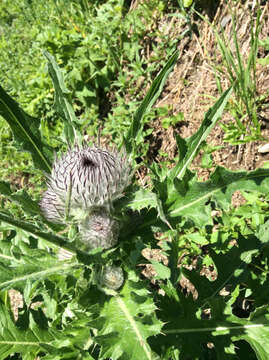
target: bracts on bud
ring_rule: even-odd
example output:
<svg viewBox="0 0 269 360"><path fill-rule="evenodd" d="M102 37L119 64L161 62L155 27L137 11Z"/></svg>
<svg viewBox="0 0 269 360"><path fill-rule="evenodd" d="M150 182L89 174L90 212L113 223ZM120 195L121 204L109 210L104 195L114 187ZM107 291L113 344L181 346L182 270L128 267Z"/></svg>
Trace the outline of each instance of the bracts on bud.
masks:
<svg viewBox="0 0 269 360"><path fill-rule="evenodd" d="M129 185L130 179L130 167L125 155L94 147L82 147L76 146L60 158L56 158L54 162L51 175L48 178L48 189L43 195L40 206L45 217L50 221L56 223L68 223L69 219L73 219L77 222L81 240L87 249L92 249L99 247L106 249L112 247L117 243L119 231L119 224L113 217L113 201L122 196L123 190Z"/></svg>
<svg viewBox="0 0 269 360"><path fill-rule="evenodd" d="M79 230L81 237L81 242L83 243L85 250L88 250L100 247L104 249L107 249L115 246L118 240L119 230L119 223L103 208L99 208L90 213L79 225Z"/></svg>

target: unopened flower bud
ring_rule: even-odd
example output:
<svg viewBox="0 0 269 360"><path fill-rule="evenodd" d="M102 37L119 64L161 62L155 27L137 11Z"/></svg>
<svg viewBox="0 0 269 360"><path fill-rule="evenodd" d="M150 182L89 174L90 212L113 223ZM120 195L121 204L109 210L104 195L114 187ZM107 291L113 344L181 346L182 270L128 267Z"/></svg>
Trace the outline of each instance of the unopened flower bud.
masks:
<svg viewBox="0 0 269 360"><path fill-rule="evenodd" d="M84 246L86 250L96 249L94 248L100 247L104 249L107 249L117 244L119 232L119 223L107 212L105 208L99 208L90 213L79 225L80 239Z"/></svg>
<svg viewBox="0 0 269 360"><path fill-rule="evenodd" d="M107 266L103 268L99 277L99 282L101 287L104 287L112 290L116 290L120 288L122 285L124 281L124 276L123 272L121 268L116 266Z"/></svg>
<svg viewBox="0 0 269 360"><path fill-rule="evenodd" d="M44 194L40 204L42 210L44 215L49 221L57 223L64 222L66 217L79 215L85 217L89 211L97 207L110 207L113 201L121 196L124 189L128 186L130 179L130 168L126 157L116 152L112 152L95 147L81 147L77 146L70 150L60 158L56 158L49 178L48 189Z"/></svg>

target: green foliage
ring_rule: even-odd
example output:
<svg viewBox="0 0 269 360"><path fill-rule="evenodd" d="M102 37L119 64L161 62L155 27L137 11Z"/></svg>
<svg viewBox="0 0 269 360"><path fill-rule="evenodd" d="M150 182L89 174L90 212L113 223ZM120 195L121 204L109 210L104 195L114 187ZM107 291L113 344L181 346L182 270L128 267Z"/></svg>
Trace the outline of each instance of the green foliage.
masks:
<svg viewBox="0 0 269 360"><path fill-rule="evenodd" d="M263 47L267 52L269 49L269 38L266 39L262 41L260 40L258 45L261 47ZM266 58L260 59L258 59L258 62L263 65L269 65L269 60L267 56Z"/></svg>
<svg viewBox="0 0 269 360"><path fill-rule="evenodd" d="M49 73L53 81L54 86L55 90L55 107L65 124L64 130L65 136L65 142L68 143L68 142L73 143L75 134L74 131L74 124L77 120L73 108L68 100L67 96L69 92L65 86L63 76L59 69L55 60L48 52L43 53L48 60L48 67Z"/></svg>
<svg viewBox="0 0 269 360"><path fill-rule="evenodd" d="M114 202L115 213L121 226L118 246L105 251L98 249L85 253L76 246L77 229L75 225L67 227L48 223L42 216L38 204L26 189L17 191L8 182L0 181L1 206L0 217L0 359L20 358L25 359L84 359L88 360L123 359L268 359L269 313L268 293L269 255L269 170L264 168L249 172L233 172L218 166L206 182L201 182L189 168L199 151L206 148L206 138L222 115L232 93L231 88L226 90L208 112L196 133L186 140L177 136L178 159L172 168L164 163L151 163L147 187L131 184L122 198ZM60 17L61 1L56 1L52 13L62 27L61 33L54 22L49 25L46 40L40 36L47 45L45 56L55 90L50 92L49 79L43 79L51 105L55 96L55 110L46 115L46 106L43 110L46 121L53 122L59 113L64 126L59 126L59 120L51 126L31 116L9 95L1 87L0 106L1 114L10 127L18 149L30 152L36 170L49 171L53 151L61 151L74 141L81 141L87 123L84 117L92 106L101 109L105 90L110 86L117 90L116 99L122 99L121 94L133 83L124 76L124 67L142 70L143 60L138 56L139 44L133 45L124 32L125 21L134 24L133 13L126 15L123 4L116 1L71 2ZM111 121L103 125L104 134L117 135L119 144L124 144L133 162L144 152L143 144L151 108L162 90L166 79L175 64L178 54L172 51L145 95L133 94L135 100L125 107L123 99L108 117ZM105 288L98 281L102 268L122 268L124 282L117 290ZM40 26L45 17L45 9L51 9L51 3L40 5L33 1L26 7L20 6L25 21L32 25L32 16L36 17L36 26ZM8 295L9 289L15 289L21 294L23 303L15 319ZM96 42L90 57L83 58L86 47L79 46L90 39ZM233 206L233 195L239 191L244 200L242 206ZM15 5L4 14L7 23L13 23ZM142 37L144 24L138 21L134 36ZM87 17L95 22L94 32L86 32ZM60 255L63 248L69 251L72 257L63 260ZM68 19L73 30L72 37L64 27ZM153 1L136 11L145 11L157 3ZM89 73L80 72L80 67L84 60ZM14 88L13 92L23 97L30 89L24 92ZM158 256L144 257L146 248ZM118 122L113 118L117 111L123 111ZM46 96L43 92L39 104L44 105ZM78 15L86 21L80 25L76 20ZM111 36L117 27L117 41ZM147 75L160 70L157 65ZM87 103L88 109L82 114L81 109ZM9 91L11 84L6 80L5 86ZM118 124L128 116L126 124ZM69 87L72 76L75 86ZM61 70L57 64L68 66ZM111 28L107 29L107 21L111 22ZM5 0L3 9L8 8ZM61 139L54 139L56 133ZM140 270L151 269L149 273Z"/></svg>
<svg viewBox="0 0 269 360"><path fill-rule="evenodd" d="M153 302L148 291L142 285L137 279L127 280L121 292L103 304L102 309L100 306L100 315L91 325L99 330L96 340L102 347L101 358L126 359L137 359L138 357L146 359L152 359L156 358L149 346L146 340L148 337L159 334L161 330L162 324L156 317L155 313L156 307Z"/></svg>
<svg viewBox="0 0 269 360"><path fill-rule="evenodd" d="M172 71L179 54L177 50L170 58L166 64L158 75L154 80L147 94L141 103L134 115L132 123L124 142L126 149L130 154L132 148L132 150L135 154L137 150L136 146L137 139L141 138L142 134L143 126L143 116L149 111L156 100L159 96L163 88L165 81L171 71Z"/></svg>
<svg viewBox="0 0 269 360"><path fill-rule="evenodd" d="M16 323L12 320L7 302L2 305L4 319L2 337L3 350L1 359L16 352L31 359L37 356L45 359L56 358L61 350L67 357L74 356L87 359L172 358L206 358L210 356L217 358L237 358L234 343L243 340L250 344L259 360L268 355L267 345L261 340L267 336L268 328L267 302L256 296L257 308L245 320L234 314L234 305L243 289L251 295L253 290L267 282L267 275L262 271L265 279L255 281L254 273L250 265L255 264L255 272L267 263L268 218L261 209L266 205L258 201L259 196L268 196L268 170L262 169L251 172L231 172L218 167L206 183L197 182L195 175L189 171L188 167L205 141L208 134L220 116L231 93L229 88L205 116L200 128L191 138L184 140L178 137L177 142L180 154L179 161L172 170L159 168L156 164L152 166L152 189L130 188L124 199L118 202L117 208L125 217L118 249L86 254L75 248L72 238L63 238L48 231L38 208L32 200L27 203L27 193L13 192L9 184L1 182L1 193L9 199L17 202L25 212L27 221L13 218L8 210L0 214L3 231L1 251L1 287L3 292L10 288L17 289L23 294L25 308ZM141 261L141 250L146 246L155 246L151 233L155 227L171 240L163 242L163 254L168 260L167 266L154 259L150 261L156 273L155 281L164 293L153 291L150 297L147 283L139 278L136 267ZM131 136L143 131L143 118L156 98L175 59L173 54L150 89L135 116L130 131L124 136L129 153L136 153L141 139ZM100 264L106 264L114 260L123 267L126 275L124 285L119 291L110 290L102 291L96 284ZM253 212L247 203L241 208L233 210L230 205L232 195L239 187L248 201L257 203L256 214L260 213L253 222ZM193 284L198 293L197 301L185 296L178 285L183 275ZM72 123L66 110L71 106L64 92L65 87L63 82L56 95L66 122ZM178 268L182 251L190 258L197 251L200 258L198 265L192 271L184 267ZM59 262L57 255L57 247L64 247L77 254L76 258ZM215 280L199 275L203 266L213 266L216 276ZM62 79L61 74L53 58L47 55L49 62L53 67L52 77ZM224 214L216 219L218 225L217 234L213 230L214 221L211 215L215 208ZM23 119L26 129L28 117L21 112L15 112L14 119L18 122ZM183 228L188 245L181 249L180 233ZM35 311L30 305L38 298L43 305ZM203 254L198 244L209 246L207 255ZM214 343L213 351L202 345L207 343ZM233 238L237 246L224 246ZM229 289L225 296L219 294L222 289ZM204 310L209 309L211 315L205 318ZM45 244L51 244L51 252L47 251ZM36 147L29 149L35 157ZM26 214L35 214L34 220ZM10 230L15 226L19 231ZM12 328L12 338L8 335ZM13 101L16 110L19 106ZM8 121L9 115L3 112Z"/></svg>
<svg viewBox="0 0 269 360"><path fill-rule="evenodd" d="M19 147L26 151L29 151L32 155L33 160L36 167L46 171L50 171L50 165L46 155L50 150L46 145L42 143L41 138L39 131L39 124L38 120L31 117L23 111L11 97L0 86L0 115L2 115L8 123L18 144Z"/></svg>
<svg viewBox="0 0 269 360"><path fill-rule="evenodd" d="M124 132L130 125L132 116L145 91L146 85L151 82L164 63L167 56L175 51L177 40L168 40L155 25L162 17L165 9L169 7L164 1L154 0L142 2L132 10L124 0L67 2L63 0L51 0L41 3L37 0L30 1L26 0L18 1L2 0L0 8L0 49L0 77L1 85L9 95L13 96L19 103L21 108L36 119L35 124L42 127L42 141L53 147L60 148L66 141L70 142L74 136L73 132L55 107L53 81L57 94L56 73L51 82L46 71L55 71L52 63L46 66L42 54L48 52L53 55L63 72L62 76L65 82L65 89L61 89L69 100L72 99L76 121L71 113L76 133L76 141L81 141L80 136L97 136L99 129L103 129L103 134L119 145L120 140L118 134ZM16 151L10 132L1 120L1 144L0 148L1 162L1 176L8 181L13 174L5 163L11 163L17 170L18 177L24 177L31 182L33 166L29 156ZM159 43L152 42L153 50L149 59L146 53L143 44L145 38L151 41L152 35L163 40ZM148 147L141 140L141 151L146 152ZM41 182L40 175L36 175L34 183ZM132 98L127 100L125 95L129 92Z"/></svg>

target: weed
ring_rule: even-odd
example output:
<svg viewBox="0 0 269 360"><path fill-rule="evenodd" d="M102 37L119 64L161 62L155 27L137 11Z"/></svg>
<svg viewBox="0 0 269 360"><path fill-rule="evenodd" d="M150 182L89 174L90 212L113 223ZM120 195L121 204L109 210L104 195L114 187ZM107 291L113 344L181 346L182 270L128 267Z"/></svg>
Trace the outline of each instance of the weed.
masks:
<svg viewBox="0 0 269 360"><path fill-rule="evenodd" d="M210 155L216 149L206 144L207 137L231 102L232 88L227 89L207 112L197 132L187 139L176 136L177 155L173 161L167 161L165 152L159 152L165 161L148 162L146 137L153 131L148 125L158 117L164 130L183 119L183 113L171 117L169 107L152 109L180 55L174 49L177 42L170 39L167 43L154 27L153 16L160 21L168 2L156 0L132 2L133 8L128 8L128 2L119 0L71 1L16 1L3 0L1 9L6 27L1 30L1 78L0 97L2 165L10 164L1 172L0 247L0 358L51 359L73 358L89 360L120 359L267 359L269 354L268 337L268 243L269 225L268 210L269 170L265 168L249 172L233 172L217 166L206 182L200 182L189 168L199 152L203 150L202 166L213 167ZM250 78L240 80L247 66L235 62L235 68L230 64L238 96L252 86L254 63L250 64ZM129 164L135 173L140 166L148 169L147 183L142 187L134 177L129 185ZM100 134L119 149L119 163L109 150L97 149L91 143L99 144ZM15 321L9 295L9 289L18 290L23 302ZM181 13L186 22L186 35L191 35L192 29L188 10ZM13 182L15 175L20 180L20 191L2 178L2 174ZM164 42L159 45L150 40L152 32ZM80 149L87 138L88 159ZM45 175L49 177L49 195L45 188ZM248 129L243 119L239 117L240 123ZM150 54L145 53L144 41ZM7 42L8 33L12 47Z"/></svg>
<svg viewBox="0 0 269 360"><path fill-rule="evenodd" d="M1 299L0 304L1 343L0 354L1 360L15 353L22 357L52 359L66 357L89 359L126 358L141 359L218 358L224 354L236 360L238 350L242 355L247 349L239 343L244 340L249 344L248 352L264 358L268 355L268 297L263 295L268 286L268 170L262 168L252 172L234 172L218 167L207 182L200 183L188 167L203 145L207 136L220 117L231 95L231 89L227 89L207 113L198 131L188 139L177 138L179 157L174 167L170 169L161 163L151 165L151 186L143 189L134 183L127 188L123 198L118 198L107 208L105 217L99 211L84 208L84 200L98 189L100 201L115 190L109 179L120 171L106 151L100 150L106 158L105 166L101 158L84 161L73 174L77 188L61 186L72 181L72 168L66 162L69 155L57 160L57 174L52 170L51 185L62 206L68 197L68 212L72 217L73 207L82 206L87 225L85 230L91 233L93 243L104 231L104 221L110 220L112 208L117 222L117 247L111 244L84 251L79 244L83 224L73 219L58 217L56 225L45 219L36 201L25 191L14 191L8 183L0 181L0 192L4 198L18 204L20 213L2 203L0 214L2 232L0 258ZM53 149L45 141L38 121L29 116L4 90L0 89L0 112L12 129L14 138L21 150L30 152L36 168L50 173ZM175 52L155 79L121 138L130 162L134 164L141 148L141 140L147 117L178 57L179 52ZM55 87L55 109L64 122L64 140L74 144L81 140L74 111L68 99L62 73L52 55L45 52L50 74ZM15 323L7 295L10 288L18 290L23 295L23 307ZM239 188L245 199L245 205L237 208L231 207L232 196ZM99 175L99 184L89 184L93 178L80 170L94 164L93 172ZM140 266L146 262L151 271L145 279L141 278ZM52 202L41 205L55 214L53 197ZM146 250L157 251L158 256L143 257ZM70 177L61 175L66 166L71 170ZM93 156L99 152L95 149L87 149ZM81 157L77 146L76 157ZM64 257L60 248L67 250Z"/></svg>

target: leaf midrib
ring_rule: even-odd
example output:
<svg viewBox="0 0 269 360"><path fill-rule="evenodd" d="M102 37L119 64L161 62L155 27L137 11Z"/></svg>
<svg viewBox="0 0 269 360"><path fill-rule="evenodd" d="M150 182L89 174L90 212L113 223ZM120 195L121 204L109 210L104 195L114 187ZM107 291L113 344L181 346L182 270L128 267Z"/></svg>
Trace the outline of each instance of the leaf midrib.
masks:
<svg viewBox="0 0 269 360"><path fill-rule="evenodd" d="M59 271L64 272L65 272L78 265L77 263L74 263L70 264L64 264L40 271L35 272L14 278L1 283L0 285L0 289L14 284L18 282L29 280L37 278L42 278L47 275L48 276L54 273L58 273Z"/></svg>
<svg viewBox="0 0 269 360"><path fill-rule="evenodd" d="M151 360L152 359L150 351L148 350L144 340L137 326L135 321L129 311L124 302L120 297L121 296L115 296L115 298L120 308L125 315L132 328L138 339L140 345L143 349L146 355L147 359Z"/></svg>
<svg viewBox="0 0 269 360"><path fill-rule="evenodd" d="M251 180L258 177L265 177L265 174L259 174L261 175L256 174L250 175L252 174L248 174L245 176L239 177L239 178L229 182L216 188L215 189L208 192L204 195L196 199L191 202L189 202L186 204L176 209L169 212L169 215L173 217L174 216L178 216L184 210L208 198L216 193L221 190L227 187L233 183L244 180Z"/></svg>

